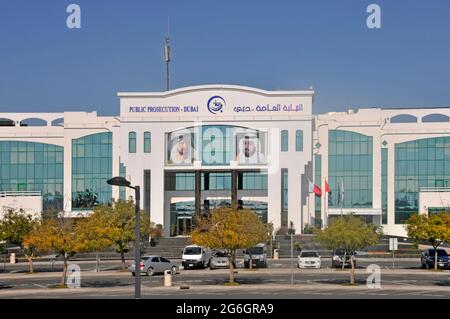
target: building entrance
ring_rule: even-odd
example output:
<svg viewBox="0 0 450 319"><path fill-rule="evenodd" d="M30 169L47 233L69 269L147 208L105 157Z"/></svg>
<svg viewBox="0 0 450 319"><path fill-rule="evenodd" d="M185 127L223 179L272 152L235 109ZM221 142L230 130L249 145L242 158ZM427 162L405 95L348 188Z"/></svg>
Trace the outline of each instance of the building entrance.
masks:
<svg viewBox="0 0 450 319"><path fill-rule="evenodd" d="M188 236L192 230L192 216L178 216L177 219L177 224L176 235L179 236Z"/></svg>

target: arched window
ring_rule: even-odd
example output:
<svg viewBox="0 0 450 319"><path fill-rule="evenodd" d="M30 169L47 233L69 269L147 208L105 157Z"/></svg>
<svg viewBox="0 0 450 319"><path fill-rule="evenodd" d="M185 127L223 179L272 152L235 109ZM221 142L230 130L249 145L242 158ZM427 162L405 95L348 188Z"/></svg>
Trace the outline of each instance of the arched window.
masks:
<svg viewBox="0 0 450 319"><path fill-rule="evenodd" d="M299 152L303 151L303 131L301 130L296 130L296 152Z"/></svg>
<svg viewBox="0 0 450 319"><path fill-rule="evenodd" d="M407 114L400 114L402 115L397 115L391 118L390 121L392 123L417 123L417 117Z"/></svg>
<svg viewBox="0 0 450 319"><path fill-rule="evenodd" d="M431 114L427 115L422 118L422 122L426 123L443 122L448 122L450 121L448 116L443 114Z"/></svg>
<svg viewBox="0 0 450 319"><path fill-rule="evenodd" d="M134 132L129 132L129 153L136 153L136 132L132 131Z"/></svg>
<svg viewBox="0 0 450 319"><path fill-rule="evenodd" d="M47 126L47 121L43 119L37 118L27 118L29 119L25 119L21 121L20 122L20 126Z"/></svg>
<svg viewBox="0 0 450 319"><path fill-rule="evenodd" d="M52 126L64 126L64 118L60 118L53 120L51 123Z"/></svg>
<svg viewBox="0 0 450 319"><path fill-rule="evenodd" d="M150 153L151 151L151 133L149 132L144 132L144 153Z"/></svg>
<svg viewBox="0 0 450 319"><path fill-rule="evenodd" d="M286 130L282 130L281 133L281 152L287 152L288 150L288 131Z"/></svg>

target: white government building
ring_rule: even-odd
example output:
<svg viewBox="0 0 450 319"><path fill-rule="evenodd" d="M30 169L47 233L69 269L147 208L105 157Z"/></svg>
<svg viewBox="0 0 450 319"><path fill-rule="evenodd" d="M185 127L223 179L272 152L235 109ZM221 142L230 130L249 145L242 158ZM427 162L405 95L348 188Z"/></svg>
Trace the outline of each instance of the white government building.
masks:
<svg viewBox="0 0 450 319"><path fill-rule="evenodd" d="M235 85L204 85L177 89L165 92L135 93L120 93L120 116L97 116L96 112L30 113L0 113L0 209L19 208L35 213L64 212L67 217L88 216L94 205L111 203L112 199L127 199L134 196L134 190L109 186L105 181L113 176L122 176L141 188L141 207L152 221L163 226L166 236L186 235L193 226L196 213L234 203L240 207L254 209L265 222L272 222L275 228L292 227L301 234L307 226L326 226L331 219L342 214L355 214L374 224L382 225L386 234L405 236L404 221L413 213L433 213L450 210L450 108L394 109L371 108L313 115L314 90L290 91L268 91ZM311 191L312 182L321 188L321 197ZM326 182L331 192L326 192Z"/></svg>

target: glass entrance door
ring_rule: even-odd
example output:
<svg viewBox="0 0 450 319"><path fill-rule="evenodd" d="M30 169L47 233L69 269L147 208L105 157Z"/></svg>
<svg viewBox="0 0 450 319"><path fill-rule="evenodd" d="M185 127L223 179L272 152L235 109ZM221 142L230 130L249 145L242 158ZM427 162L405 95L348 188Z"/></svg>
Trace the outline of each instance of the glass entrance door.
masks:
<svg viewBox="0 0 450 319"><path fill-rule="evenodd" d="M177 235L180 236L184 236L189 235L192 229L192 217L190 216L178 216L177 219Z"/></svg>

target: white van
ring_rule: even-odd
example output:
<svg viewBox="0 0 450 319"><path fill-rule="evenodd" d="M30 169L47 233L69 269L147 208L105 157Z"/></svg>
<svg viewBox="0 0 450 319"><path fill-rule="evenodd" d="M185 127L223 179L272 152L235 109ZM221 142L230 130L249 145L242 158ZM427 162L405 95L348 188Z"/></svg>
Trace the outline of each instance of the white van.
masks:
<svg viewBox="0 0 450 319"><path fill-rule="evenodd" d="M182 254L182 264L185 270L186 269L199 267L200 268L205 268L209 266L211 257L211 250L197 245L189 245L184 248Z"/></svg>
<svg viewBox="0 0 450 319"><path fill-rule="evenodd" d="M250 264L250 258L252 261L252 267L256 267L267 268L268 264L267 259L267 248L265 243L260 243L255 246L244 250L244 268L249 268Z"/></svg>

